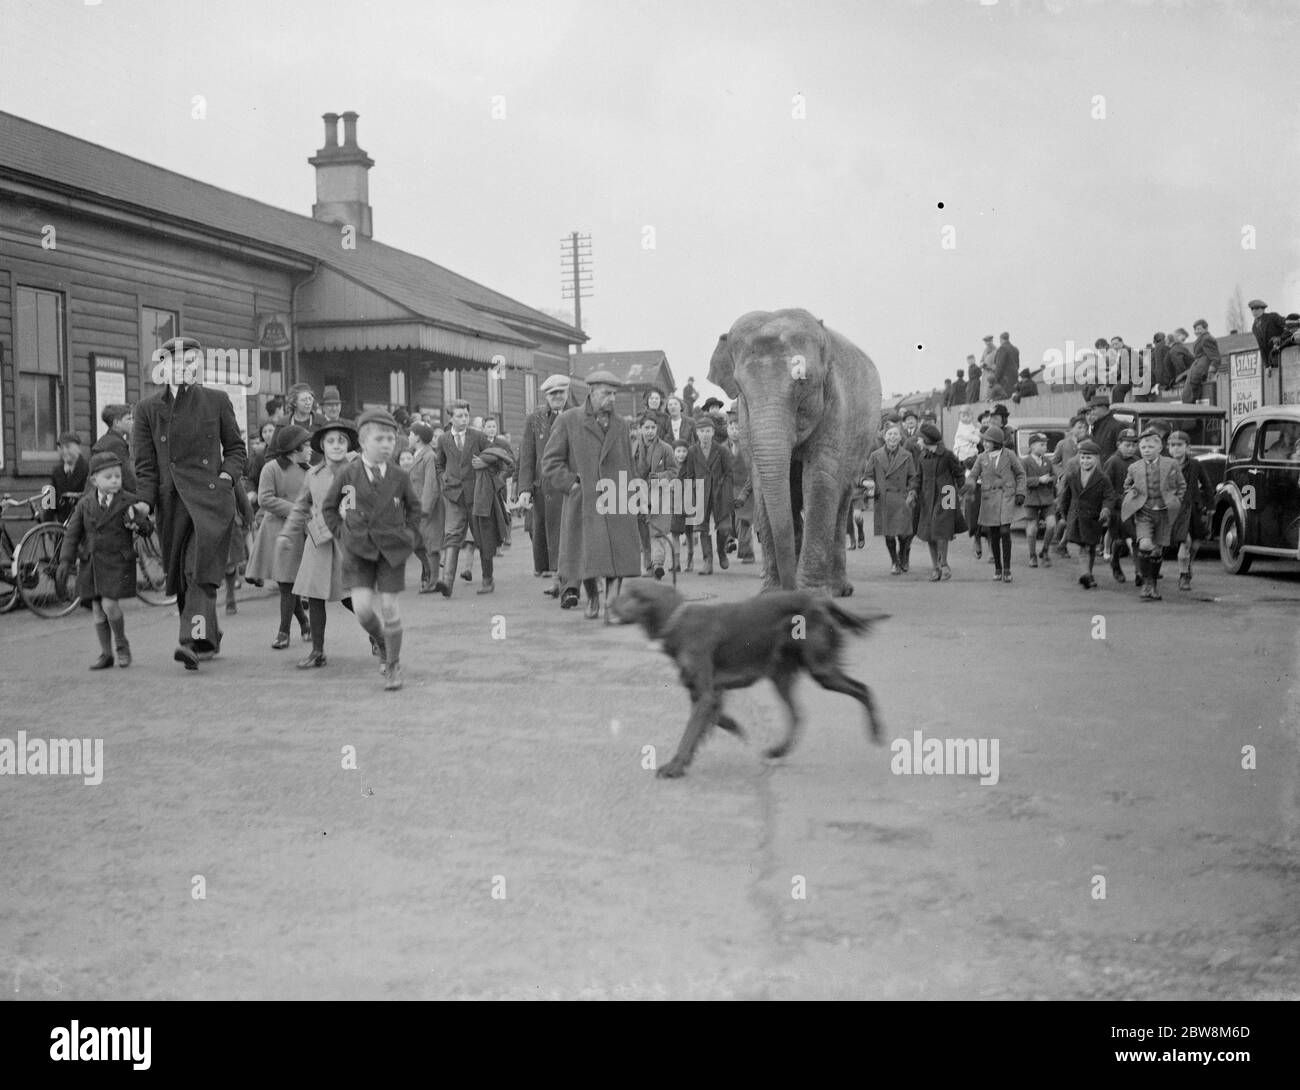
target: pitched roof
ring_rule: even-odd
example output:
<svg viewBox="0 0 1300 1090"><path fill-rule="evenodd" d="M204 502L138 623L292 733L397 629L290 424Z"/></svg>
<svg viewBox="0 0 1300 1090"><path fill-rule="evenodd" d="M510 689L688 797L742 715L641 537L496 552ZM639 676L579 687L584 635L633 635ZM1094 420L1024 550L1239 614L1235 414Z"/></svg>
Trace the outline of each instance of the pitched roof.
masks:
<svg viewBox="0 0 1300 1090"><path fill-rule="evenodd" d="M574 343L586 339L582 333L562 322L428 260L358 235L355 250L342 249L339 226L280 209L0 111L0 173L98 196L114 204L165 216L313 258L353 277L420 316L485 335L519 340L519 333L503 323L511 322L539 327Z"/></svg>
<svg viewBox="0 0 1300 1090"><path fill-rule="evenodd" d="M627 385L653 385L661 387L667 384L666 392L670 392L676 387L665 353L661 350L644 351L604 352L583 352L573 357L575 374L584 377L597 370L608 370Z"/></svg>

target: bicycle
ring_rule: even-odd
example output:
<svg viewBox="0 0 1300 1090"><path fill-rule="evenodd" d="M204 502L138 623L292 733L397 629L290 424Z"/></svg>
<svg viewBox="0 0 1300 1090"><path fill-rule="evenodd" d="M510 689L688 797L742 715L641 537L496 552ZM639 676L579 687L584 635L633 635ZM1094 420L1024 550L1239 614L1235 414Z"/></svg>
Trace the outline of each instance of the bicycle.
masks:
<svg viewBox="0 0 1300 1090"><path fill-rule="evenodd" d="M7 524L14 522L31 522L39 520L39 502L45 493L17 499L7 493L0 497L0 613L6 613L15 608L21 600L15 563L21 538L16 544ZM21 508L25 510L26 514L9 514Z"/></svg>
<svg viewBox="0 0 1300 1090"><path fill-rule="evenodd" d="M72 612L81 602L75 591L75 574L71 571L62 583L57 575L61 557L61 549L66 530L65 524L60 522L43 522L25 533L14 551L10 573L21 601L32 613L43 618L57 618ZM51 511L59 506L52 486L47 486L41 493L22 501L6 501L7 506L27 506L33 518L40 517L36 510ZM80 498L81 493L64 493L62 501L74 501Z"/></svg>
<svg viewBox="0 0 1300 1090"><path fill-rule="evenodd" d="M177 602L177 594L166 594L166 562L162 555L156 529L148 535L139 535L136 539L137 596L150 606L170 606Z"/></svg>

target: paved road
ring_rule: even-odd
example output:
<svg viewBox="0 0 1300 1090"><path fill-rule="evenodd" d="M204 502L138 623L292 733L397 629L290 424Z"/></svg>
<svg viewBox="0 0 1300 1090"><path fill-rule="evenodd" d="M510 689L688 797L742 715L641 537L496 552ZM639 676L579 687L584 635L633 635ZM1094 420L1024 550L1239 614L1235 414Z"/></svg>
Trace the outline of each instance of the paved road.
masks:
<svg viewBox="0 0 1300 1090"><path fill-rule="evenodd" d="M661 781L643 767L645 746L668 759L688 708L667 660L631 628L604 628L542 598L522 540L500 563L496 596L406 597L407 688L386 695L359 628L340 609L331 614L328 669L304 673L291 669L302 648L273 653L274 599L246 589L220 659L191 676L170 661L174 614L134 604L127 617L137 661L131 669L88 674L95 644L87 620L0 616L0 736L103 738L103 784L51 776L0 776L0 989L20 998L823 997L916 998L1255 998L1300 996L1296 619L1300 574L1277 564L1235 579L1203 562L1192 597L1171 590L1162 604L1142 605L1131 586L1082 592L1069 569L1019 570L1012 586L995 585L959 542L952 584L889 577L879 542L849 557L860 603L893 614L877 634L852 645L849 667L874 686L889 738L996 738L998 783L967 775L894 775L892 748L867 745L855 702L800 683L809 724L802 745L779 766L766 766L757 752L783 725L770 685L732 695L728 707L751 730L751 745L714 737L683 781ZM757 589L753 567L682 579L689 593L738 599ZM343 768L346 746L355 746L357 770ZM1256 768L1242 769L1244 746L1254 747Z"/></svg>

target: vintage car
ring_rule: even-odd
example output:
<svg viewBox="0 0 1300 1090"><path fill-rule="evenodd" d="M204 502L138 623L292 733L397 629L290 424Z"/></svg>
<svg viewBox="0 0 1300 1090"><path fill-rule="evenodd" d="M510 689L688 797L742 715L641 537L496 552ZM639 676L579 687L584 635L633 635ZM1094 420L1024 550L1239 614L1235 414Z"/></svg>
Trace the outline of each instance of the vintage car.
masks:
<svg viewBox="0 0 1300 1090"><path fill-rule="evenodd" d="M1252 411L1237 422L1227 451L1225 476L1216 493L1214 518L1219 528L1220 559L1228 573L1245 574L1255 557L1300 560L1300 405L1271 405Z"/></svg>
<svg viewBox="0 0 1300 1090"><path fill-rule="evenodd" d="M1187 432L1189 439L1189 453L1205 466L1212 486L1217 488L1223 480L1226 460L1225 446L1227 409L1219 406L1170 402L1125 402L1112 408L1112 415L1126 426L1134 428L1139 434L1150 424L1154 424L1166 433L1176 430Z"/></svg>

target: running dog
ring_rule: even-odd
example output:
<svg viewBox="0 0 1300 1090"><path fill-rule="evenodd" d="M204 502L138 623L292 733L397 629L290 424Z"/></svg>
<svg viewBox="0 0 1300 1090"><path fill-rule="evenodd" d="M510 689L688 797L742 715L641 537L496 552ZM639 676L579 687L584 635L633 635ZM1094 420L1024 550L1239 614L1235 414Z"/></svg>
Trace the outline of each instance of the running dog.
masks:
<svg viewBox="0 0 1300 1090"><path fill-rule="evenodd" d="M674 588L640 579L629 582L610 608L611 617L619 624L640 624L674 661L691 698L691 715L673 760L657 770L658 777L673 778L683 776L704 736L714 724L743 739L744 733L737 722L722 711L724 690L748 687L761 678L771 678L790 715L785 739L765 751L765 757L777 759L789 752L797 740L802 722L793 699L794 681L805 671L825 689L852 695L865 707L868 732L873 742L880 743L883 735L869 687L843 673L838 661L844 633L864 634L887 614L860 615L850 612L831 599L800 592L773 592L738 603L716 604L689 603Z"/></svg>

